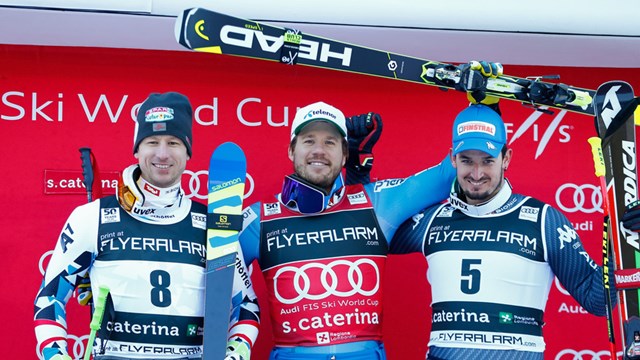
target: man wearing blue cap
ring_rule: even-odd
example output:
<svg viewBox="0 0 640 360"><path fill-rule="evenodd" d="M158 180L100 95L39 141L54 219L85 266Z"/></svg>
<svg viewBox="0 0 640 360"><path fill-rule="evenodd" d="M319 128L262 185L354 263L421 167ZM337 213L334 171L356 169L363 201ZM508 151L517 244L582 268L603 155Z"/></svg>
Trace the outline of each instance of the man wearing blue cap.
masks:
<svg viewBox="0 0 640 360"><path fill-rule="evenodd" d="M543 359L545 344L542 333L543 315L549 291L555 276L569 293L591 314L605 316L605 291L602 280L602 270L586 253L576 232L566 217L553 207L531 197L513 193L512 188L504 175L512 159L512 149L507 148L506 128L498 113L485 105L471 105L458 114L453 125L453 140L450 159L457 172L448 203L436 205L420 212L398 229L391 244L391 253L423 252L429 264L427 276L432 292L432 324L427 359L509 359L524 360ZM615 296L615 289L611 286L611 297Z"/></svg>

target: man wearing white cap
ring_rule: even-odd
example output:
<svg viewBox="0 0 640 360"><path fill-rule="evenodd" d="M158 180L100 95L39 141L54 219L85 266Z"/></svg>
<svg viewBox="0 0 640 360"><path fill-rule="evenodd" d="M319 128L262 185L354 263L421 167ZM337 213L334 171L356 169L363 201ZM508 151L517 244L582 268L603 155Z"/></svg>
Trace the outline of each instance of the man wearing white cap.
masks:
<svg viewBox="0 0 640 360"><path fill-rule="evenodd" d="M243 229L240 240L247 264L256 259L265 277L275 345L270 358L283 360L302 359L377 360L386 359L382 341L383 276L389 241L398 226L421 208L438 202L445 198L455 172L447 159L440 164L405 179L393 179L369 184L345 185L341 170L347 160L348 136L362 136L363 140L352 160L365 169L370 162L371 140L378 136L382 125L380 116L370 114L346 119L341 111L323 101L299 108L291 126L289 154L295 172L286 176L280 194L245 208ZM368 135L361 131L369 128ZM368 121L371 126L361 126Z"/></svg>
<svg viewBox="0 0 640 360"><path fill-rule="evenodd" d="M549 291L555 276L566 290L591 314L605 316L605 291L602 280L602 270L586 253L576 232L566 217L553 207L531 197L513 193L512 188L504 175L512 159L513 150L507 147L506 128L499 114L485 105L472 105L458 114L453 125L453 140L450 159L457 172L448 203L436 205L420 212L401 226L392 240L391 253L423 252L429 264L427 278L431 285L432 301L432 322L427 359L507 359L524 360L543 359L545 344L542 333L543 315ZM616 295L612 284L611 296Z"/></svg>

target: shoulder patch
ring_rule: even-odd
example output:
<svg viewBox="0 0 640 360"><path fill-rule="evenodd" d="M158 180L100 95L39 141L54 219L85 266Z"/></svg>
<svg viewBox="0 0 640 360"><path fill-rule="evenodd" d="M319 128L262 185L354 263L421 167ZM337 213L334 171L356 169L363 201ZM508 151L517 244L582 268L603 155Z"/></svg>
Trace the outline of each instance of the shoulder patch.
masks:
<svg viewBox="0 0 640 360"><path fill-rule="evenodd" d="M452 217L455 208L449 205L448 205L446 206L445 206L438 212L437 217Z"/></svg>
<svg viewBox="0 0 640 360"><path fill-rule="evenodd" d="M192 221L192 225L193 227L201 229L206 230L206 215L201 213L192 212L191 215Z"/></svg>
<svg viewBox="0 0 640 360"><path fill-rule="evenodd" d="M536 207L522 206L520 210L519 217L519 219L524 220L532 221L533 222L537 222L538 220L540 210L541 209Z"/></svg>
<svg viewBox="0 0 640 360"><path fill-rule="evenodd" d="M101 209L101 224L120 222L120 208L116 207L112 208L105 208Z"/></svg>
<svg viewBox="0 0 640 360"><path fill-rule="evenodd" d="M351 205L358 204L363 204L367 203L367 200L364 191L363 191L353 194L349 194L347 195L349 202Z"/></svg>
<svg viewBox="0 0 640 360"><path fill-rule="evenodd" d="M280 214L281 212L280 203L278 202L274 202L276 203L264 203L263 206L263 211L265 216L275 215L276 214Z"/></svg>

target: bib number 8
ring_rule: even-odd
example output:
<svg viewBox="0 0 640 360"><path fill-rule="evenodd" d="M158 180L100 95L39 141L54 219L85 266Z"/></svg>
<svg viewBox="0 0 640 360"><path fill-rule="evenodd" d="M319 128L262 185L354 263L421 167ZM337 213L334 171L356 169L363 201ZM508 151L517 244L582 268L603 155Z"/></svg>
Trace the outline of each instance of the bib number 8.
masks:
<svg viewBox="0 0 640 360"><path fill-rule="evenodd" d="M159 307L168 307L171 303L171 293L169 289L170 281L170 275L168 272L161 270L155 270L150 273L150 282L153 287L150 294L151 302L154 306Z"/></svg>

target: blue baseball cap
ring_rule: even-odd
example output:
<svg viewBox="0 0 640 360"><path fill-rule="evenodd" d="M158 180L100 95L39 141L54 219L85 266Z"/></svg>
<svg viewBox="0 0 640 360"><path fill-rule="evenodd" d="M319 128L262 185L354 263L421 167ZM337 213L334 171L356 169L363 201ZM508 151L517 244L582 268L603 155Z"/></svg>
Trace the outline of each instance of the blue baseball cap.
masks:
<svg viewBox="0 0 640 360"><path fill-rule="evenodd" d="M469 106L458 114L454 122L453 129L453 156L465 150L477 150L485 152L494 157L498 157L503 147L507 143L506 127L500 115L494 110L484 105L478 104L474 104Z"/></svg>

